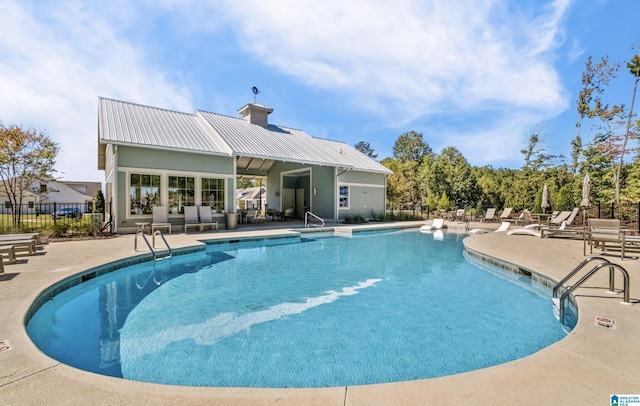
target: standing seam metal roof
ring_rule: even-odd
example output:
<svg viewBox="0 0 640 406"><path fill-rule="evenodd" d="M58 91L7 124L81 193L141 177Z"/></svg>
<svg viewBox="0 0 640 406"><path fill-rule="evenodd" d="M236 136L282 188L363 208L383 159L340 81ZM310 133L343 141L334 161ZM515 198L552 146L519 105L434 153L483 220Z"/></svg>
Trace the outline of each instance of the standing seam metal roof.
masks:
<svg viewBox="0 0 640 406"><path fill-rule="evenodd" d="M242 156L348 168L365 171L392 174L389 169L345 143L312 137L300 130L272 125L265 127L253 124L243 119L198 110L195 114L183 113L109 99L99 98L99 142L103 144L114 143L130 144L149 147L168 148L231 156Z"/></svg>
<svg viewBox="0 0 640 406"><path fill-rule="evenodd" d="M211 130L194 115L113 100L101 98L99 110L99 129L100 143L123 143L144 146L169 148L206 153L230 155L230 150L213 134Z"/></svg>

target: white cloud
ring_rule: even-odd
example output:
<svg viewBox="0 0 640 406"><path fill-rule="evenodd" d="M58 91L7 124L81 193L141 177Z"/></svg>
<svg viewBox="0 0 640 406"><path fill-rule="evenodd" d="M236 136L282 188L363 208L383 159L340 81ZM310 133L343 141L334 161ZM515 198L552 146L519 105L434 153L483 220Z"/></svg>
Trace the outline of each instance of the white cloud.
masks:
<svg viewBox="0 0 640 406"><path fill-rule="evenodd" d="M391 101L390 114L411 120L422 114L449 112L454 109L475 109L484 103L513 105L547 111L563 106L566 102L562 96L560 83L552 65L543 55L557 46L559 33L558 24L569 4L564 0L539 9L538 14L532 15L505 9L501 1L436 1L425 4L420 1L389 2L385 1L317 2L310 3L294 1L261 2L256 0L242 3L227 1L224 8L234 19L240 46L260 61L315 87L348 93L354 103L375 108L383 100L387 110Z"/></svg>
<svg viewBox="0 0 640 406"><path fill-rule="evenodd" d="M521 146L513 137L523 137L516 132L555 115L568 107L568 99L553 64L553 53L563 40L562 22L571 0L556 0L547 4L535 2L505 2L497 0L399 1L301 2L294 0L236 2L225 0L209 2L209 14L220 15L235 30L239 46L256 61L295 78L310 87L344 95L343 102L355 110L366 110L380 117L389 128L411 125L417 118L486 113L491 126L457 138L469 141L482 132L511 137L510 147L501 148L486 160L511 157ZM192 20L191 29L199 22ZM528 121L515 123L515 118Z"/></svg>
<svg viewBox="0 0 640 406"><path fill-rule="evenodd" d="M249 1L240 2L228 0L132 3L122 0L106 3L68 1L47 5L39 2L0 0L0 26L12 35L0 36L0 118L6 124L32 125L46 130L63 147L58 166L66 179L99 178L103 175L96 170L97 97L103 96L191 112L193 100L206 96L221 113L227 110L228 95L218 95L214 89L202 89L155 65L155 52L164 52L160 38L147 38L155 43L145 44L146 37L160 31L174 41L189 41L202 52L201 59L216 58L214 46L222 34L234 29L236 44L225 44L225 51L238 46L238 61L261 64L298 81L313 90L322 89L356 113L368 112L385 128L406 128L419 120L429 124L429 118L472 117L479 122L464 131L440 128L441 135L471 145L479 133L506 138L567 108L568 101L553 64L553 52L563 39L561 24L570 0L559 0L549 3L491 0L404 1L358 0L347 2L300 2L295 0ZM495 153L506 157L518 153L521 145L513 140ZM183 67L189 79L189 67Z"/></svg>
<svg viewBox="0 0 640 406"><path fill-rule="evenodd" d="M185 89L168 81L161 70L147 67L144 54L116 33L103 14L106 10L91 9L82 2L54 3L50 9L40 5L36 6L23 2L5 1L1 3L0 24L4 31L12 34L0 37L0 94L0 118L5 125L14 124L46 130L54 141L59 143L62 151L58 158L58 176L71 180L100 180L103 176L97 169L97 102L99 96L109 97L191 111L190 95ZM123 7L117 16L131 19L130 11Z"/></svg>

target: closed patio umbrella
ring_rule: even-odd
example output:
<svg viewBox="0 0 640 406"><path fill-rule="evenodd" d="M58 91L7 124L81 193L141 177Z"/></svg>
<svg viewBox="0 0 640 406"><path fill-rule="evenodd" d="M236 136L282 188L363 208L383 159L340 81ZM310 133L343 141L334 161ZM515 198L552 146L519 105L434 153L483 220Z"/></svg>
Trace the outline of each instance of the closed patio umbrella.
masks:
<svg viewBox="0 0 640 406"><path fill-rule="evenodd" d="M590 207L589 197L590 193L590 180L588 172L584 177L583 182L582 193L582 197L580 205L583 209L583 227L586 226L586 209Z"/></svg>
<svg viewBox="0 0 640 406"><path fill-rule="evenodd" d="M548 199L548 191L547 184L545 183L543 188L542 197L541 207L543 210L543 212L546 212L546 210L549 206L550 207Z"/></svg>
<svg viewBox="0 0 640 406"><path fill-rule="evenodd" d="M590 193L590 180L588 172L583 179L582 192L582 199L580 205L581 207L586 208L590 207L589 197Z"/></svg>

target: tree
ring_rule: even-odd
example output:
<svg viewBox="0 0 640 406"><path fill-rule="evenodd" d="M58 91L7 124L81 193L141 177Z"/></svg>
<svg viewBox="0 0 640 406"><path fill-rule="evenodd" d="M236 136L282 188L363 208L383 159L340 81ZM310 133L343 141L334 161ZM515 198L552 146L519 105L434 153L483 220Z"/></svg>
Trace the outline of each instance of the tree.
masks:
<svg viewBox="0 0 640 406"><path fill-rule="evenodd" d="M369 143L363 141L359 141L355 146L355 149L373 159L376 159L378 156L378 154L374 154L374 150L371 148Z"/></svg>
<svg viewBox="0 0 640 406"><path fill-rule="evenodd" d="M414 193L415 187L413 179L407 177L406 174L411 174L414 170L415 163L402 162L391 158L387 158L380 163L392 171L394 173L387 178L387 198L388 206L392 211L397 207L400 211L406 208L415 201L415 195Z"/></svg>
<svg viewBox="0 0 640 406"><path fill-rule="evenodd" d="M461 208L473 206L479 197L480 192L475 178L467 161L461 153L454 147L446 147L435 159L433 172L435 179L434 185L435 191L439 194L445 194L454 207Z"/></svg>
<svg viewBox="0 0 640 406"><path fill-rule="evenodd" d="M17 227L20 223L22 202L29 188L38 183L46 184L54 179L53 175L56 157L59 151L59 147L45 132L28 129L13 125L6 127L0 124L0 193L5 194L9 200L12 212L13 226Z"/></svg>
<svg viewBox="0 0 640 406"><path fill-rule="evenodd" d="M104 214L105 212L105 199L103 194L101 190L97 190L95 198L94 200L93 213L100 213Z"/></svg>
<svg viewBox="0 0 640 406"><path fill-rule="evenodd" d="M634 82L631 103L629 111L627 115L627 121L626 130L620 154L616 175L616 203L620 203L620 183L622 167L628 141L632 136L632 130L631 132L634 105L638 83L640 80L640 56L636 54L626 66L634 77Z"/></svg>
<svg viewBox="0 0 640 406"><path fill-rule="evenodd" d="M420 163L425 155L432 154L432 150L427 143L423 142L423 135L414 131L409 131L399 136L395 143L393 148L394 158L403 162L415 162Z"/></svg>

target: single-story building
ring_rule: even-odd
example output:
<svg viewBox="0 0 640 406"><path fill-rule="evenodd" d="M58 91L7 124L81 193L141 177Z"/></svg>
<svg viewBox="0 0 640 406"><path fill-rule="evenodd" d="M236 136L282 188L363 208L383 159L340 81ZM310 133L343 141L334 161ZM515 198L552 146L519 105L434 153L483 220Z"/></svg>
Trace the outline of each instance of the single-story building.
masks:
<svg viewBox="0 0 640 406"><path fill-rule="evenodd" d="M100 182L60 181L51 181L47 183L35 183L26 189L22 202L23 206L21 212L25 214L34 213L52 213L58 205L70 205L78 208L83 212L92 210L94 200L96 193L102 186ZM7 214L12 212L11 202L4 191L0 187L0 201L4 203L0 207L0 214Z"/></svg>
<svg viewBox="0 0 640 406"><path fill-rule="evenodd" d="M240 189L237 190L237 202L236 209L258 209L262 211L266 209L265 206L267 205L266 200L266 187L262 186L257 187L252 187Z"/></svg>
<svg viewBox="0 0 640 406"><path fill-rule="evenodd" d="M266 205L280 212L292 207L295 217L300 218L308 211L328 221L338 222L346 216L362 215L367 218L385 211L386 179L392 172L381 164L345 143L312 137L301 130L270 124L267 117L274 110L258 103L249 103L237 111L243 118L200 111L190 114L99 97L98 132L98 169L105 171L105 199L112 202L113 230L132 230L137 222L150 222L153 206L167 206L170 223L184 224L183 207L189 205L210 205L219 223L224 225L225 213L236 213L236 179L240 177L262 179L267 188Z"/></svg>

